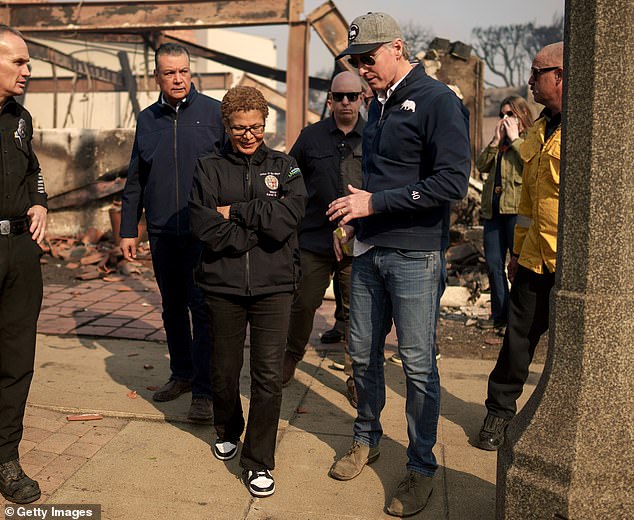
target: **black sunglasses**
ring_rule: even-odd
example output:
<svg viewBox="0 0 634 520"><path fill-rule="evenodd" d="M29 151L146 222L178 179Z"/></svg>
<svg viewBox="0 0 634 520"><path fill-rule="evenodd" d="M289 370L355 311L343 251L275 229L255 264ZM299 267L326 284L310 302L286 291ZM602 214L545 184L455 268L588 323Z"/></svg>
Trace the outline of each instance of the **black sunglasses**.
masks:
<svg viewBox="0 0 634 520"><path fill-rule="evenodd" d="M348 62L351 66L355 68L359 68L359 62L364 65L369 66L373 66L377 63L375 58L382 52L382 50L386 47L382 46L373 54L364 54L356 56L352 56L348 58Z"/></svg>
<svg viewBox="0 0 634 520"><path fill-rule="evenodd" d="M510 117L514 117L515 115L512 111L509 111L505 112L500 112L499 114L499 118L503 118L506 116Z"/></svg>
<svg viewBox="0 0 634 520"><path fill-rule="evenodd" d="M539 68L531 67L530 74L531 77L536 78L547 72L553 71L562 68L559 66L555 66L553 67L549 67Z"/></svg>
<svg viewBox="0 0 634 520"><path fill-rule="evenodd" d="M331 92L332 99L337 102L342 102L346 96L349 102L356 102L361 94L360 92Z"/></svg>

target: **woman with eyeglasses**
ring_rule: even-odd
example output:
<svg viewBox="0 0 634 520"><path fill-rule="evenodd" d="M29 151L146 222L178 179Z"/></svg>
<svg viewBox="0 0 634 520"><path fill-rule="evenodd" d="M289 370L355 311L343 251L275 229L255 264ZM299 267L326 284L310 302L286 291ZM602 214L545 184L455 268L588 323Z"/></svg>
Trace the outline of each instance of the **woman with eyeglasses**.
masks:
<svg viewBox="0 0 634 520"><path fill-rule="evenodd" d="M221 102L221 113L229 140L222 151L199 159L189 204L193 234L203 242L204 250L194 278L204 291L209 310L213 338L212 371L214 423L217 436L213 448L214 456L223 462L236 456L239 440L245 428L239 385L247 325L250 329L250 360L251 392L248 418L240 459L244 481L251 494L257 497L270 496L276 490L271 472L275 465L275 446L282 394L282 364L293 292L297 286L300 275L297 227L304 213L306 191L300 170L292 157L269 148L263 143L268 106L261 92L253 87L238 86L229 90Z"/></svg>
<svg viewBox="0 0 634 520"><path fill-rule="evenodd" d="M532 114L528 104L521 96L509 96L502 101L498 121L496 125L493 138L477 159L476 166L480 172L489 174L484 183L481 201L481 212L484 223L484 247L490 286L491 300L491 314L489 319L479 321L478 326L483 329L496 329L501 330L506 326L508 306L509 290L505 269L507 253L513 250L514 230L521 192L523 163L519 150L527 130L532 124Z"/></svg>

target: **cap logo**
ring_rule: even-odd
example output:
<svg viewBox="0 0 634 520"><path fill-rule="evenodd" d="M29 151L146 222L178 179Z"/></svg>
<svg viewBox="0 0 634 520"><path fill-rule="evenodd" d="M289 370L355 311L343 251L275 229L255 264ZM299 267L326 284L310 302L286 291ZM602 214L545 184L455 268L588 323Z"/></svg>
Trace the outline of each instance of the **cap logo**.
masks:
<svg viewBox="0 0 634 520"><path fill-rule="evenodd" d="M352 24L350 27L348 37L349 43L353 42L357 37L359 33L359 28L356 24Z"/></svg>

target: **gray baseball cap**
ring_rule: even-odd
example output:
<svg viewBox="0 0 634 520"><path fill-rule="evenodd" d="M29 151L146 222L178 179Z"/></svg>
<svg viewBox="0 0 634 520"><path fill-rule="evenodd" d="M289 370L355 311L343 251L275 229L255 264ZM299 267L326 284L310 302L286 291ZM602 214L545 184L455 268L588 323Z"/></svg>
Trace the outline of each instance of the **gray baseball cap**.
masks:
<svg viewBox="0 0 634 520"><path fill-rule="evenodd" d="M354 55L363 54L371 51L382 44L390 42L396 39L402 39L402 33L396 20L386 13L367 13L354 19L350 26L348 36L348 47L336 57L339 59L347 55Z"/></svg>

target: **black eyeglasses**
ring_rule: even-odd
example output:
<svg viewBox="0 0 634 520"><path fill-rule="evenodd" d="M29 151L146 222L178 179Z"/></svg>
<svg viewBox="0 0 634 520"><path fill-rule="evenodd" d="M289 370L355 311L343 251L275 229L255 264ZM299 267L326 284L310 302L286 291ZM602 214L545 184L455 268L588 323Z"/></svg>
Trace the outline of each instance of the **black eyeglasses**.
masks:
<svg viewBox="0 0 634 520"><path fill-rule="evenodd" d="M541 68L531 67L530 72L530 77L536 78L547 72L553 71L562 68L559 66L555 66L553 67L547 67Z"/></svg>
<svg viewBox="0 0 634 520"><path fill-rule="evenodd" d="M499 114L499 118L501 119L505 117L505 116L510 117L514 117L515 115L512 111L508 111L506 112L500 112Z"/></svg>
<svg viewBox="0 0 634 520"><path fill-rule="evenodd" d="M256 124L258 125L246 126L234 126L230 127L231 132L233 136L238 137L244 136L248 131L254 136L258 136L263 134L265 126L264 124Z"/></svg>
<svg viewBox="0 0 634 520"><path fill-rule="evenodd" d="M359 62L366 66L374 66L376 63L376 56L386 47L382 46L373 54L364 54L357 56L352 56L348 58L348 63L355 68L359 68Z"/></svg>
<svg viewBox="0 0 634 520"><path fill-rule="evenodd" d="M342 102L346 96L349 102L356 102L361 94L361 92L331 92L332 99L337 102Z"/></svg>

